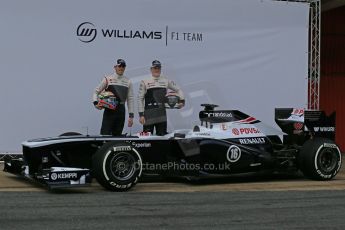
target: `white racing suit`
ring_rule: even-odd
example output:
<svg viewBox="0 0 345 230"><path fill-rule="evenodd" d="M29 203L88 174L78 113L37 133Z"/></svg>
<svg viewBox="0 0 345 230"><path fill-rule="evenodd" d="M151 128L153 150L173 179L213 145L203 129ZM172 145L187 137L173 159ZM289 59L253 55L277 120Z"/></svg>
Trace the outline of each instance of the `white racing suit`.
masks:
<svg viewBox="0 0 345 230"><path fill-rule="evenodd" d="M139 87L138 102L138 106L139 116L144 116L146 121L143 127L143 132L149 132L153 133L155 127L157 135L165 135L167 132L167 119L165 105L166 99L167 89L170 89L176 92L180 99L179 103L184 103L185 101L183 93L181 89L172 81L163 76L157 77L159 78L153 77L149 79L142 80Z"/></svg>
<svg viewBox="0 0 345 230"><path fill-rule="evenodd" d="M103 91L108 91L112 92L115 96L117 100L118 104L116 110L104 109L101 131L101 135L110 135L117 136L121 135L123 130L125 118L125 102L127 101L128 112L131 119L134 115L133 111L134 105L134 99L132 85L131 81L127 77L118 75L115 72L114 74L107 76L106 75L99 85L95 90L93 96L93 103L97 102L98 95Z"/></svg>

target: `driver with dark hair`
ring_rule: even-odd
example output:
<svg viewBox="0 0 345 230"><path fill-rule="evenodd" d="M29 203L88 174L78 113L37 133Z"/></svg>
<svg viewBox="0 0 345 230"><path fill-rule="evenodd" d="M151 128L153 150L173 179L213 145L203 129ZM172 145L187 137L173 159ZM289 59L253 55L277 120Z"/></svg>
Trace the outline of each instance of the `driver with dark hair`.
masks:
<svg viewBox="0 0 345 230"><path fill-rule="evenodd" d="M105 108L104 110L101 131L101 135L110 135L117 136L121 135L123 130L125 119L125 103L127 100L127 104L129 116L128 123L128 127L132 127L134 114L133 111L134 103L134 99L131 81L123 75L126 67L126 62L122 59L118 59L114 68L116 73L104 77L100 84L95 90L93 96L93 103L97 109L102 109L99 105L98 100L98 96L101 92L105 91L109 91L116 97L117 105L115 110Z"/></svg>
<svg viewBox="0 0 345 230"><path fill-rule="evenodd" d="M177 106L178 108L182 108L184 106L185 102L184 96L182 91L179 86L172 81L161 75L161 63L157 60L152 61L151 71L152 77L141 81L139 88L138 101L139 121L143 126L143 132L150 132L153 134L154 129L156 129L156 135L165 135L167 132L167 120L165 104L166 100L167 90L170 89L176 92L180 99Z"/></svg>

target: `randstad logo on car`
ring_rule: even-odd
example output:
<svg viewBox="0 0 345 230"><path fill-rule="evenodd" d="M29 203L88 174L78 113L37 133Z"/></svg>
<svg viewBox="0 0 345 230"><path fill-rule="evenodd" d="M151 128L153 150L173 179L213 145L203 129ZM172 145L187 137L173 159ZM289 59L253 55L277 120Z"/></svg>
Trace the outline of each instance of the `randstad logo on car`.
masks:
<svg viewBox="0 0 345 230"><path fill-rule="evenodd" d="M232 114L231 113L221 112L205 112L205 115L206 113L208 117L212 117L227 118L232 117Z"/></svg>

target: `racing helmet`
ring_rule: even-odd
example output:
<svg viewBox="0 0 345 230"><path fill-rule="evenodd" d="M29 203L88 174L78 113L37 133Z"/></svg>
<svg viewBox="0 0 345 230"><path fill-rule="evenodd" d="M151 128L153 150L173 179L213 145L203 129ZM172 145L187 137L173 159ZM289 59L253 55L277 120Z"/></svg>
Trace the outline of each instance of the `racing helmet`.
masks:
<svg viewBox="0 0 345 230"><path fill-rule="evenodd" d="M180 98L176 92L172 91L166 94L166 100L165 107L167 108L174 109L172 108L177 108L177 105L180 100Z"/></svg>
<svg viewBox="0 0 345 230"><path fill-rule="evenodd" d="M102 91L98 96L98 104L100 107L109 109L114 110L116 109L118 103L115 96L112 92L108 91Z"/></svg>

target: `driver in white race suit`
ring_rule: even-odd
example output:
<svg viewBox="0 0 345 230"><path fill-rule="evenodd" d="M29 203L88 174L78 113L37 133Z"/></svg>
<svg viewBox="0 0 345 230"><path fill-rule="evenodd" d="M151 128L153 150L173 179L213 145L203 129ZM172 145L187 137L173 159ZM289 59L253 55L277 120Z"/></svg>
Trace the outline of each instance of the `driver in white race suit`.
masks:
<svg viewBox="0 0 345 230"><path fill-rule="evenodd" d="M101 135L110 135L117 136L121 135L123 130L125 119L125 102L127 101L128 112L129 116L128 123L128 127L132 127L134 114L133 112L134 104L134 99L132 85L131 81L125 76L124 77L124 73L126 66L126 62L122 59L118 59L114 67L115 73L104 77L100 84L95 90L93 96L93 103L97 109L102 109L98 103L98 95L105 91L109 91L116 97L117 105L115 110L104 108L103 118L102 123L101 132L100 130Z"/></svg>
<svg viewBox="0 0 345 230"><path fill-rule="evenodd" d="M156 131L156 135L165 135L167 132L167 120L165 104L166 100L167 90L170 89L176 92L180 99L177 106L178 108L182 108L184 106L185 102L184 96L182 91L179 86L172 81L161 75L161 63L157 60L152 61L151 71L152 77L141 81L139 88L138 101L139 121L143 126L143 132L150 132L153 134L154 128Z"/></svg>

